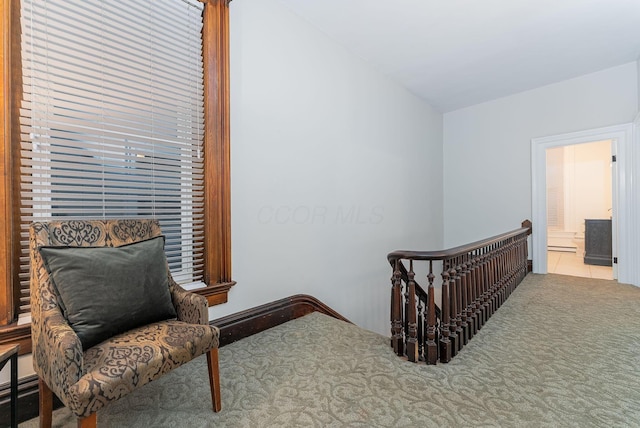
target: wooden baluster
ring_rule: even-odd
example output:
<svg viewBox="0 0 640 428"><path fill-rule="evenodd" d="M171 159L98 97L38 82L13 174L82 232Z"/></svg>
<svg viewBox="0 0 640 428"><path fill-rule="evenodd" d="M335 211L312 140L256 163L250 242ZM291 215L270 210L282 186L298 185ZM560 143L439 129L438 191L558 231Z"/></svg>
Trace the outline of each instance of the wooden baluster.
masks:
<svg viewBox="0 0 640 428"><path fill-rule="evenodd" d="M483 292L482 301L483 325L487 321L490 316L490 305L489 301L490 293L491 282L490 267L490 255L488 246L483 248L482 263L482 270Z"/></svg>
<svg viewBox="0 0 640 428"><path fill-rule="evenodd" d="M417 326L418 348L419 360L424 360L425 356L425 352L424 348L425 338L424 334L425 324L424 310L426 306L423 306L423 299L419 297L418 302L418 309L417 307L418 319Z"/></svg>
<svg viewBox="0 0 640 428"><path fill-rule="evenodd" d="M526 235L522 237L522 250L523 272L523 279L527 276L529 272L528 267L529 269L528 260L528 244L527 237Z"/></svg>
<svg viewBox="0 0 640 428"><path fill-rule="evenodd" d="M529 229L523 237L524 262L525 268L524 267L525 275L528 274L528 244L527 239L528 235L532 233L532 225L531 221L527 220L526 220L522 222L522 227L525 227Z"/></svg>
<svg viewBox="0 0 640 428"><path fill-rule="evenodd" d="M413 268L413 260L410 260L410 266L408 274L408 284L407 291L408 295L406 299L407 305L406 318L408 326L407 342L406 347L406 352L408 360L412 362L417 362L419 358L417 334L417 312L416 314L417 306L416 297L415 274Z"/></svg>
<svg viewBox="0 0 640 428"><path fill-rule="evenodd" d="M474 292L475 296L474 303L475 307L474 312L476 320L475 322L477 330L480 330L482 326L482 301L481 278L481 271L479 263L480 259L480 250L474 250L474 256L472 260L472 270L474 285Z"/></svg>
<svg viewBox="0 0 640 428"><path fill-rule="evenodd" d="M501 303L501 297L502 289L505 284L505 260L504 243L496 243L493 261L493 265L494 285L492 295L492 309L491 314L493 314L499 307Z"/></svg>
<svg viewBox="0 0 640 428"><path fill-rule="evenodd" d="M508 255L509 263L508 261L509 271L509 284L507 293L505 295L505 301L512 292L514 288L517 277L515 268L517 263L516 261L515 252L516 248L515 243L515 238L509 238L509 251Z"/></svg>
<svg viewBox="0 0 640 428"><path fill-rule="evenodd" d="M508 284L505 291L503 298L503 302L508 298L511 293L513 289L515 278L515 272L514 268L515 264L514 249L514 238L509 238L508 242L507 261L507 266Z"/></svg>
<svg viewBox="0 0 640 428"><path fill-rule="evenodd" d="M489 300L488 303L488 319L492 316L495 311L495 295L496 291L499 286L499 248L498 244L492 244L490 249L488 263L489 267L488 272L490 277L489 281L491 285L488 295Z"/></svg>
<svg viewBox="0 0 640 428"><path fill-rule="evenodd" d="M508 278L509 278L507 290L505 294L504 299L505 300L509 297L513 290L515 285L516 277L516 270L514 269L516 265L515 250L515 241L513 237L509 239L508 264Z"/></svg>
<svg viewBox="0 0 640 428"><path fill-rule="evenodd" d="M491 290L489 294L489 317L494 314L497 308L496 305L496 293L499 285L500 279L500 248L498 244L493 244L491 254L491 269L488 271L491 272Z"/></svg>
<svg viewBox="0 0 640 428"><path fill-rule="evenodd" d="M392 278L392 291L391 299L392 303L391 326L391 345L393 348L396 355L403 356L404 354L403 337L402 302L401 275L399 265L400 261L398 259L395 263L395 267Z"/></svg>
<svg viewBox="0 0 640 428"><path fill-rule="evenodd" d="M451 333L449 329L450 325L450 301L449 290L450 286L448 269L444 265L442 275L441 312L442 316L441 323L440 356L440 361L446 363L450 361L453 355L452 352L452 343L450 339Z"/></svg>
<svg viewBox="0 0 640 428"><path fill-rule="evenodd" d="M510 239L509 265L510 279L511 277L510 286L510 290L509 295L513 290L517 281L518 273L517 244L516 237Z"/></svg>
<svg viewBox="0 0 640 428"><path fill-rule="evenodd" d="M523 272L523 279L525 278L528 273L528 248L527 235L522 236L522 250Z"/></svg>
<svg viewBox="0 0 640 428"><path fill-rule="evenodd" d="M503 277L502 288L499 296L500 304L504 302L504 301L508 295L508 291L510 286L510 251L511 249L509 240L506 240L504 244L503 259Z"/></svg>
<svg viewBox="0 0 640 428"><path fill-rule="evenodd" d="M500 275L500 281L496 298L496 309L499 308L504 300L505 292L508 287L509 279L509 259L508 255L509 251L508 241L503 241L501 244L501 265L499 273Z"/></svg>
<svg viewBox="0 0 640 428"><path fill-rule="evenodd" d="M523 240L523 236L520 236L519 241L519 249L520 271L520 278L519 283L524 279L527 274L527 269L526 246L527 243L526 238L526 234Z"/></svg>
<svg viewBox="0 0 640 428"><path fill-rule="evenodd" d="M511 293L515 287L515 285L519 276L519 262L518 253L519 249L518 246L518 242L516 238L512 238L511 243L510 259L511 267L511 275L513 279Z"/></svg>
<svg viewBox="0 0 640 428"><path fill-rule="evenodd" d="M485 325L487 318L487 305L486 300L488 285L487 260L486 247L481 249L479 261L479 269L481 285L481 294L480 298L481 302L481 325Z"/></svg>
<svg viewBox="0 0 640 428"><path fill-rule="evenodd" d="M515 264L514 249L515 249L514 244L514 239L510 238L509 240L507 256L508 261L507 264L508 270L507 268L508 274L508 284L504 298L503 302L508 298L511 293L513 289L515 277L515 272L514 268Z"/></svg>
<svg viewBox="0 0 640 428"><path fill-rule="evenodd" d="M509 283L508 290L505 296L504 301L508 298L513 291L517 278L516 266L517 266L515 238L510 238L509 241Z"/></svg>
<svg viewBox="0 0 640 428"><path fill-rule="evenodd" d="M520 244L520 281L517 282L522 281L527 274L527 240L526 236L520 236L520 240L518 241Z"/></svg>
<svg viewBox="0 0 640 428"><path fill-rule="evenodd" d="M449 270L449 281L451 284L450 290L451 296L451 334L450 338L454 337L453 333L455 330L455 342L453 346L453 356L455 356L462 347L462 319L460 315L460 278L458 278L458 273L455 266L455 262L452 258L451 262L451 266Z"/></svg>
<svg viewBox="0 0 640 428"><path fill-rule="evenodd" d="M497 289L499 285L499 268L500 264L499 255L499 249L498 244L493 244L490 251L489 256L488 262L489 266L490 283L491 285L489 293L489 306L488 319L492 316L495 311L495 294Z"/></svg>
<svg viewBox="0 0 640 428"><path fill-rule="evenodd" d="M476 257L478 256L477 251L473 251L470 255L469 261L467 264L469 271L469 276L471 295L471 319L473 323L471 332L474 337L477 334L480 327L478 320L480 310L480 306L478 300L478 281L476 261Z"/></svg>
<svg viewBox="0 0 640 428"><path fill-rule="evenodd" d="M409 330L408 322L409 304L409 294L408 277L404 287L404 298L403 323L403 329L405 345L405 352L406 350L406 344L409 334L408 330Z"/></svg>
<svg viewBox="0 0 640 428"><path fill-rule="evenodd" d="M474 304L474 298L472 281L470 269L470 260L472 255L470 251L464 257L462 266L463 268L463 276L465 279L465 283L467 292L467 320L469 331L469 340L475 335Z"/></svg>
<svg viewBox="0 0 640 428"><path fill-rule="evenodd" d="M428 282L427 320L426 339L426 364L436 364L438 357L438 346L436 342L436 315L434 291L434 287L433 283L435 276L433 273L433 263L430 259L429 264L429 272L427 276Z"/></svg>
<svg viewBox="0 0 640 428"><path fill-rule="evenodd" d="M520 237L514 239L514 269L516 277L517 278L515 283L514 290L517 286L521 279L521 248Z"/></svg>
<svg viewBox="0 0 640 428"><path fill-rule="evenodd" d="M511 294L515 289L520 279L520 270L519 247L519 241L517 238L513 238L512 243L512 249L511 253L512 263L512 278Z"/></svg>
<svg viewBox="0 0 640 428"><path fill-rule="evenodd" d="M469 267L470 265L469 259L470 257L470 252L463 257L462 269L463 287L465 291L465 315L467 326L467 332L469 341L475 334L474 306L473 293L473 289Z"/></svg>
<svg viewBox="0 0 640 428"><path fill-rule="evenodd" d="M510 289L512 285L512 262L511 264L512 258L512 238L506 240L505 247L505 274L505 278L503 291L501 294L502 304L510 294Z"/></svg>
<svg viewBox="0 0 640 428"><path fill-rule="evenodd" d="M449 328L452 353L452 357L455 356L460 348L460 338L458 331L457 317L458 317L457 293L455 277L455 270L453 267L453 262L450 258L447 262L446 266L449 276L449 299L450 317Z"/></svg>
<svg viewBox="0 0 640 428"><path fill-rule="evenodd" d="M507 270L507 254L508 250L505 242L499 243L499 248L497 256L497 276L498 280L496 288L495 297L495 310L501 305L503 293L508 281Z"/></svg>
<svg viewBox="0 0 640 428"><path fill-rule="evenodd" d="M463 261L462 257L458 257L455 262L456 278L456 283L458 290L458 300L459 304L458 309L458 318L460 321L458 325L460 329L459 332L461 339L461 347L465 345L469 342L469 327L467 319L467 298L466 281L463 275L463 269L462 265Z"/></svg>
<svg viewBox="0 0 640 428"><path fill-rule="evenodd" d="M483 250L482 260L483 282L483 294L482 298L483 312L483 318L484 324L489 319L491 315L490 310L490 297L493 283L492 280L491 266L492 264L492 255L490 247L484 247Z"/></svg>
<svg viewBox="0 0 640 428"><path fill-rule="evenodd" d="M523 266L526 266L523 263L523 257L522 238L520 235L516 240L515 247L516 245L516 260L517 266L516 270L517 274L517 280L514 289L517 287L524 277L523 274Z"/></svg>
<svg viewBox="0 0 640 428"><path fill-rule="evenodd" d="M511 293L517 285L519 278L519 260L518 256L519 248L519 244L517 238L513 237L511 245L511 274L512 278Z"/></svg>
<svg viewBox="0 0 640 428"><path fill-rule="evenodd" d="M517 280L514 289L517 287L523 278L522 273L522 243L520 235L516 240L515 247L516 245L516 256L515 254L517 267L516 269L517 275Z"/></svg>

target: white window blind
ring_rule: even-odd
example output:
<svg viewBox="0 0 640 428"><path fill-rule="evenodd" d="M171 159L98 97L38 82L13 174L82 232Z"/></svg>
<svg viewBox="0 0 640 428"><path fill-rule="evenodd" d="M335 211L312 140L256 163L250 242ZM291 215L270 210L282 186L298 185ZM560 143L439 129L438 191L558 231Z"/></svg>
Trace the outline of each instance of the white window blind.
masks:
<svg viewBox="0 0 640 428"><path fill-rule="evenodd" d="M33 221L56 219L157 218L167 239L165 249L172 274L178 283L200 282L203 268L203 120L202 4L195 0L63 0L22 0L22 27L23 101L21 111L21 291L20 312L28 312L29 297L28 224Z"/></svg>

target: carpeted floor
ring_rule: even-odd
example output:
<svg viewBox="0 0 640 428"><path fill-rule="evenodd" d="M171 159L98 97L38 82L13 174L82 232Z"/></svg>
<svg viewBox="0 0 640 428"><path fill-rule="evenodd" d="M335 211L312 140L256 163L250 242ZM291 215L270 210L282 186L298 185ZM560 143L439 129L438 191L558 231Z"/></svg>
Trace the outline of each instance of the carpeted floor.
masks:
<svg viewBox="0 0 640 428"><path fill-rule="evenodd" d="M451 363L434 366L418 365L401 360L393 354L387 338L317 313L287 323L222 348L220 354L223 411L217 415L212 412L205 359L199 358L98 413L98 426L107 427L534 427L615 427L640 426L640 289L611 281L563 276L530 274L483 328ZM73 427L76 422L64 408L54 413L54 426ZM29 428L37 426L36 418L19 426Z"/></svg>

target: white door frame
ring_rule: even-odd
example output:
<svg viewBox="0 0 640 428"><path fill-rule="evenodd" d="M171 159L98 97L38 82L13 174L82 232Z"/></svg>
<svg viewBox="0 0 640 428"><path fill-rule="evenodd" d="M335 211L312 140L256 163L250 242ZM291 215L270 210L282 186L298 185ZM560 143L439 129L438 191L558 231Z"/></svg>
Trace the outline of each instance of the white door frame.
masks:
<svg viewBox="0 0 640 428"><path fill-rule="evenodd" d="M612 151L616 156L617 160L614 168L612 200L613 205L612 216L613 232L614 254L618 259L618 281L640 286L640 277L632 261L637 259L637 247L633 241L636 234L633 213L637 212L637 202L633 195L633 158L632 154L633 124L620 125L539 138L531 139L532 171L532 221L533 225L532 244L533 273L547 274L547 221L546 192L546 149L555 147L606 140L612 140Z"/></svg>

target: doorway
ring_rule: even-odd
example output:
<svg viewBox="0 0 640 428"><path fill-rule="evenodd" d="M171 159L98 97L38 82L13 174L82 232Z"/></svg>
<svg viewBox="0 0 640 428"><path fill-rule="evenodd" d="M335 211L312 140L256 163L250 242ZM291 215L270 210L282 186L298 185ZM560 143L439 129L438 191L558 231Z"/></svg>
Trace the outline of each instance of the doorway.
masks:
<svg viewBox="0 0 640 428"><path fill-rule="evenodd" d="M547 260L548 272L573 276L613 280L615 276L613 265L613 197L613 157L611 140L599 141L546 148L547 247Z"/></svg>
<svg viewBox="0 0 640 428"><path fill-rule="evenodd" d="M634 237L636 233L634 213L636 212L635 191L632 181L634 159L632 147L633 137L633 124L626 124L539 138L531 139L532 179L532 260L534 273L544 274L548 273L547 245L546 152L548 148L607 140L611 141L612 151L616 156L616 161L613 165L612 182L612 225L613 257L618 257L614 269L614 274L620 282L640 285L640 270L636 269L633 262L639 253Z"/></svg>

